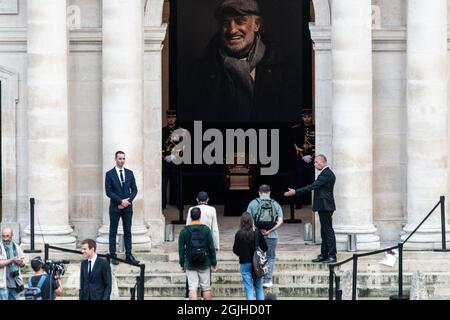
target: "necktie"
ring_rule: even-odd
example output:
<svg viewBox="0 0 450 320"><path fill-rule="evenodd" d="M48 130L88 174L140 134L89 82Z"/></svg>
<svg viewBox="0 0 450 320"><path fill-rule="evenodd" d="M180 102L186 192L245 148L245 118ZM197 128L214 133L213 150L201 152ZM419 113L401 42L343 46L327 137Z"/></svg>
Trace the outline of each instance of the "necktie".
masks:
<svg viewBox="0 0 450 320"><path fill-rule="evenodd" d="M121 185L123 186L124 184L124 179L122 171L124 170L121 169L119 170L120 174Z"/></svg>
<svg viewBox="0 0 450 320"><path fill-rule="evenodd" d="M92 271L91 266L91 260L89 260L88 263L88 275L92 274L91 273L91 269Z"/></svg>

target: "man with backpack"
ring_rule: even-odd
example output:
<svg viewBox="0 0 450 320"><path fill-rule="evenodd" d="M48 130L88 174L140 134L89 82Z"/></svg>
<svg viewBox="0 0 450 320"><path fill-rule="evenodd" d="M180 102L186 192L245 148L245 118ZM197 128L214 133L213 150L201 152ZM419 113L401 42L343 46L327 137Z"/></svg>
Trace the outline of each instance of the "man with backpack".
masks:
<svg viewBox="0 0 450 320"><path fill-rule="evenodd" d="M211 300L211 275L210 271L217 271L217 263L214 243L211 231L208 226L201 224L200 220L201 212L199 207L193 207L190 212L192 221L191 225L186 226L181 230L178 241L179 251L179 261L182 271L186 272L189 285L189 300L197 300L197 290L200 285L204 300Z"/></svg>
<svg viewBox="0 0 450 320"><path fill-rule="evenodd" d="M25 300L54 300L56 296L62 296L63 292L61 276L53 277L45 272L45 265L40 257L36 257L31 260L31 266L35 273L36 274L28 279L28 287L25 291Z"/></svg>
<svg viewBox="0 0 450 320"><path fill-rule="evenodd" d="M264 236L268 247L267 256L269 267L268 273L264 276L263 283L263 287L268 288L273 287L272 276L275 263L277 241L278 243L278 234L277 229L283 224L283 212L281 207L278 202L270 198L270 186L264 184L259 187L259 197L251 201L248 206L247 211L252 215L256 228L258 228Z"/></svg>
<svg viewBox="0 0 450 320"><path fill-rule="evenodd" d="M205 225L209 227L212 232L216 253L216 255L219 251L220 246L219 241L219 229L218 227L216 209L212 206L208 205L209 197L206 191L200 191L198 194L196 199L198 204L197 207L201 210L201 215L200 222ZM190 225L192 223L191 214L191 210L196 207L191 207L188 211L186 221L186 225ZM189 298L189 287L188 280L186 280L185 300Z"/></svg>

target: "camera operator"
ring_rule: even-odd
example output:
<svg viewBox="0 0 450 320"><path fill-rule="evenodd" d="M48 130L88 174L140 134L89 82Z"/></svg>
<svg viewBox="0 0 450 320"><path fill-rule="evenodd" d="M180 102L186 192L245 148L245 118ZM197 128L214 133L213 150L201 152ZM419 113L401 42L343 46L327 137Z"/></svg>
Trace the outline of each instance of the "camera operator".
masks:
<svg viewBox="0 0 450 320"><path fill-rule="evenodd" d="M0 300L19 300L20 293L24 288L21 276L20 268L25 266L24 260L24 256L20 247L20 246L13 241L13 230L9 227L2 228L2 240L0 243Z"/></svg>
<svg viewBox="0 0 450 320"><path fill-rule="evenodd" d="M42 276L46 276L46 278L42 285L41 290L42 300L54 300L56 296L62 296L63 294L62 282L61 273L57 273L50 275L45 271L45 265L40 257L36 257L32 259L31 264L32 269L35 271L35 275L31 277L31 286L29 287L36 287L38 284Z"/></svg>

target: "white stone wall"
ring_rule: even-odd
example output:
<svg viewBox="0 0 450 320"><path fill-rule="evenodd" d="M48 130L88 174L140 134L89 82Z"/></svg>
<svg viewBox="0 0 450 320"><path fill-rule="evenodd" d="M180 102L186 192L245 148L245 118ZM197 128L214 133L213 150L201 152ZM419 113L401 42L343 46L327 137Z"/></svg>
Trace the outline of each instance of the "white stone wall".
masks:
<svg viewBox="0 0 450 320"><path fill-rule="evenodd" d="M373 30L373 172L373 220L383 241L397 241L407 218L406 201L406 36L407 0L372 0L372 4L380 7L380 28ZM69 73L69 123L70 185L69 221L79 238L90 237L94 238L102 221L103 184L101 136L102 82L101 48L102 0L69 0L68 5L80 8L80 28L70 31ZM161 113L161 77L160 44L165 32L161 18L162 0L148 0L147 5L149 10L145 20L144 87L144 166L152 169L144 172L144 220L149 225L150 235L161 228L164 223L160 210L160 169L159 153ZM0 66L18 73L18 98L16 108L16 165L17 203L13 212L2 216L15 217L22 230L28 222L28 137L27 108L26 1L19 1L19 14L0 15ZM317 143L317 150L328 155L333 166L331 147L332 141L332 82L330 14L323 10L317 13L318 18L311 28L315 51L315 87ZM327 8L327 0L313 0L317 8ZM158 233L152 243L162 242L162 233Z"/></svg>

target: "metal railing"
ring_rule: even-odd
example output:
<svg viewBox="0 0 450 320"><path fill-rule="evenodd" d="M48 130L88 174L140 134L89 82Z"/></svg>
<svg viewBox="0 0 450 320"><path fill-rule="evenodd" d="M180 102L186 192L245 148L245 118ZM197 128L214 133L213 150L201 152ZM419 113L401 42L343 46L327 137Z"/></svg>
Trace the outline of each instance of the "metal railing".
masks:
<svg viewBox="0 0 450 320"><path fill-rule="evenodd" d="M136 267L140 267L140 275L136 277L136 283L135 287L131 289L131 300L135 300L135 293L137 290L137 300L144 300L144 294L145 272L145 264L135 264L119 258L114 258L114 260ZM49 250L51 249L60 251L65 252L73 253L83 255L80 251L59 247L53 246L45 243L45 261L49 260ZM107 259L109 264L112 257L108 254L97 254L98 256L103 257Z"/></svg>
<svg viewBox="0 0 450 320"><path fill-rule="evenodd" d="M396 246L360 254L353 254L352 257L340 262L332 264L329 264L329 300L334 300L334 290L336 291L336 296L337 300L340 300L340 277L336 276L334 269L351 261L353 262L352 287L352 300L356 300L357 288L358 259L362 257L368 256L398 249L399 258L398 256L399 263L398 266L398 294L390 296L390 300L405 300L409 299L409 296L403 294L403 248L405 244L430 216L436 209L439 205L441 208L441 217L442 249L436 249L433 251L446 252L450 251L446 247L445 212L445 197L441 196L439 201L422 221L410 234L403 242L399 242ZM336 281L336 289L334 289L334 282Z"/></svg>

